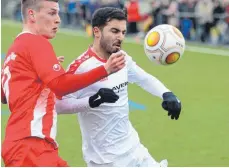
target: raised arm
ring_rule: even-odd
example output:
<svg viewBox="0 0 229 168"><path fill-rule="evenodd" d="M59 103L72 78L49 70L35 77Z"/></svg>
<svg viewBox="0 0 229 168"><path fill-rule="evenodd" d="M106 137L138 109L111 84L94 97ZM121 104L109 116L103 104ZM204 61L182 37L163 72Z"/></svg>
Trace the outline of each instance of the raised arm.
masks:
<svg viewBox="0 0 229 168"><path fill-rule="evenodd" d="M28 44L31 48L31 52L29 56L28 55L28 60L31 60L31 63L36 72L37 75L42 82L46 85L58 96L63 96L75 92L88 86L102 79L107 76L120 70L125 66L125 61L123 53L119 52L112 54L107 61L104 66L101 66L84 73L80 74L72 74L66 73L59 63L54 52L53 48L49 42L43 38L38 36L34 36L35 44Z"/></svg>

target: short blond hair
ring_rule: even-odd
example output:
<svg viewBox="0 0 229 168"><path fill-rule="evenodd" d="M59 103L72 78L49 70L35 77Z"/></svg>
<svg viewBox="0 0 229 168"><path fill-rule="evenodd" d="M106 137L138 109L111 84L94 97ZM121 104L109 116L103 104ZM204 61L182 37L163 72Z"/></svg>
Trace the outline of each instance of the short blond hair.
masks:
<svg viewBox="0 0 229 168"><path fill-rule="evenodd" d="M21 0L21 6L22 16L24 20L26 17L26 10L29 8L36 10L39 10L40 8L40 7L39 3L43 1L47 1L58 2L58 0Z"/></svg>

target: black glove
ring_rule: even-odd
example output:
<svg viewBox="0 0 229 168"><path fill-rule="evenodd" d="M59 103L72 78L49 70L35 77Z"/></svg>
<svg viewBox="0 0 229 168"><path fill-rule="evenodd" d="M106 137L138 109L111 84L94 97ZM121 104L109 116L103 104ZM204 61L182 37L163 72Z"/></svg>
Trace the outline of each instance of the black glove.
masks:
<svg viewBox="0 0 229 168"><path fill-rule="evenodd" d="M181 110L181 104L180 100L178 100L176 96L171 92L167 92L163 94L163 99L162 106L167 112L168 110L168 116L171 116L171 119L174 119L175 117L176 121L179 117Z"/></svg>
<svg viewBox="0 0 229 168"><path fill-rule="evenodd" d="M89 98L89 104L91 108L93 108L97 107L101 104L106 102L107 103L115 103L119 98L119 96L115 94L115 92L111 89L105 88L101 88L97 93Z"/></svg>

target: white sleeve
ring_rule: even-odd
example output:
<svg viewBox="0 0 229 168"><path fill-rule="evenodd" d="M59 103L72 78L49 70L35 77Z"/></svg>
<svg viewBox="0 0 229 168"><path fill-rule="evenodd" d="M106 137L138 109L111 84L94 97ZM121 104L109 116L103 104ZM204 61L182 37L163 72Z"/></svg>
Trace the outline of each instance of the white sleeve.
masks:
<svg viewBox="0 0 229 168"><path fill-rule="evenodd" d="M56 108L56 112L59 114L73 114L75 113L88 111L90 109L89 102L89 97L82 98L78 99L72 95L67 95L62 98L62 100L58 100L57 98L55 106Z"/></svg>
<svg viewBox="0 0 229 168"><path fill-rule="evenodd" d="M78 94L79 95L83 90L80 90L80 91L75 92L68 95L62 97L62 100L56 99L56 105L55 103L56 112L59 114L74 114L80 112L85 112L89 110L90 109L89 102L89 97L79 98ZM69 66L68 65L67 72L68 70L73 62L74 64L74 60ZM77 72L80 73L79 68ZM75 71L74 73L76 73Z"/></svg>
<svg viewBox="0 0 229 168"><path fill-rule="evenodd" d="M136 66L136 62L134 62L130 56L127 56L127 60L128 76L128 82L132 83L136 83L137 85L141 87L145 90L153 95L157 96L161 98L162 98L163 93L167 92L171 91L170 90L166 88L162 82L161 82L155 77L151 75L146 72L141 68L137 65Z"/></svg>

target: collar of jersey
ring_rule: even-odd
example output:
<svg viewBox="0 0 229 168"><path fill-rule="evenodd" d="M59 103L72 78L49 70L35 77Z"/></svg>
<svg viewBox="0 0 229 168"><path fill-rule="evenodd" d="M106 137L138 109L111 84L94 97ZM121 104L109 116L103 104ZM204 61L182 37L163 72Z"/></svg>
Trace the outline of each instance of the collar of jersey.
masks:
<svg viewBox="0 0 229 168"><path fill-rule="evenodd" d="M108 60L103 59L96 54L92 49L92 46L90 46L88 50L89 55L92 56L93 56L98 60L104 63L108 62L106 61Z"/></svg>
<svg viewBox="0 0 229 168"><path fill-rule="evenodd" d="M18 37L23 34L29 33L30 34L34 34L32 32L28 31L23 31L16 36Z"/></svg>

